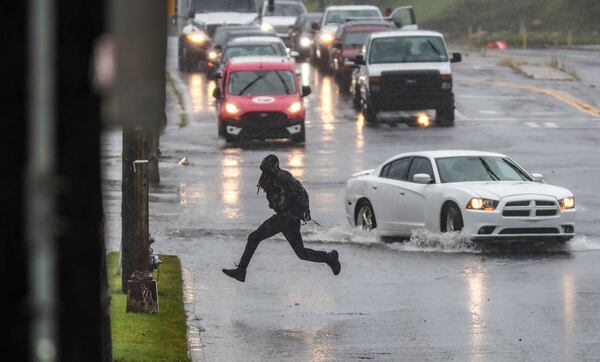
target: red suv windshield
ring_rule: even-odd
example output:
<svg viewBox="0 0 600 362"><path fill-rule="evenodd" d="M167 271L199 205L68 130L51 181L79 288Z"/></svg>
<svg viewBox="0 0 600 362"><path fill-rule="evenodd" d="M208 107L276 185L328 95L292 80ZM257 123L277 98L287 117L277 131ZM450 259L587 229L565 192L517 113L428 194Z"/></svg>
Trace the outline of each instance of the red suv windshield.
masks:
<svg viewBox="0 0 600 362"><path fill-rule="evenodd" d="M260 71L233 71L229 77L228 93L232 95L277 95L292 94L296 92L295 76L292 72L283 70L262 70Z"/></svg>

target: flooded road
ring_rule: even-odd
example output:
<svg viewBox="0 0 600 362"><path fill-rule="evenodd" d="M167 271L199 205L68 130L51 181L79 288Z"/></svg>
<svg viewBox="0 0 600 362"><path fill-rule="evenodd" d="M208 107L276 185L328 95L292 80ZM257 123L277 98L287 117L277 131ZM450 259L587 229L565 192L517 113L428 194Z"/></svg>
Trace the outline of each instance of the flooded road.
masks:
<svg viewBox="0 0 600 362"><path fill-rule="evenodd" d="M307 64L298 64L305 83L310 84L314 93L305 99L307 132L304 146L280 142L253 142L231 145L218 138L212 91L215 83L199 73L185 74L176 71L174 46L169 51L168 126L161 138L161 186L151 190L150 223L156 251L178 255L193 277L196 301L195 305L206 361L232 361L471 360L600 360L600 291L597 287L600 276L600 239L598 186L600 182L600 162L596 154L600 136L600 120L548 96L517 87L497 87L489 84L490 79L526 85L530 81L481 57L468 57L454 68L458 114L455 128L421 127L398 124L367 125L353 108L351 100L330 76L322 76ZM577 238L564 245L531 244L511 247L474 245L456 236L416 232L409 242L382 243L376 235L351 229L346 222L343 201L345 181L352 173L371 168L397 153L432 149L473 149L506 153L530 171L544 174L548 182L571 189L578 201ZM271 215L263 194L256 195L260 160L269 153L276 153L283 167L303 182L310 195L312 215L322 226L311 224L302 228L307 245L316 249L338 249L343 272L335 278L327 266L301 262L281 236L262 242L249 267L244 285L223 276L220 268L233 266L242 253L247 234ZM104 144L104 191L110 249L120 248L120 136L117 129L106 133Z"/></svg>

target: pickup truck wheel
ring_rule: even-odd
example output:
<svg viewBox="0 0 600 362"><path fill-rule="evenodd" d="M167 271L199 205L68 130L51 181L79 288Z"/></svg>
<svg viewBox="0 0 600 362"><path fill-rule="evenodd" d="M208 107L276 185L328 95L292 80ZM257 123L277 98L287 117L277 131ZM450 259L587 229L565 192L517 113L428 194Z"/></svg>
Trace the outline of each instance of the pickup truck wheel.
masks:
<svg viewBox="0 0 600 362"><path fill-rule="evenodd" d="M372 106L370 106L368 100L362 100L361 109L366 123L375 123L377 119L377 110Z"/></svg>
<svg viewBox="0 0 600 362"><path fill-rule="evenodd" d="M454 114L454 108L452 107L448 107L444 108L438 109L436 111L436 122L441 126L449 127L450 126L454 126L455 115Z"/></svg>
<svg viewBox="0 0 600 362"><path fill-rule="evenodd" d="M361 107L360 88L358 86L354 86L353 102L353 106L355 109L356 110L360 110L361 108Z"/></svg>

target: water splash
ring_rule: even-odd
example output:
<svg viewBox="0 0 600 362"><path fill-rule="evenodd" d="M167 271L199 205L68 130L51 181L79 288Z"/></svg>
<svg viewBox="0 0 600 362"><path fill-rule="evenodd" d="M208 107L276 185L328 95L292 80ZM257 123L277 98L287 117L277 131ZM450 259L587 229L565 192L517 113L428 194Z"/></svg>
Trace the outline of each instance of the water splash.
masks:
<svg viewBox="0 0 600 362"><path fill-rule="evenodd" d="M583 235L578 235L568 243L569 247L569 250L573 252L590 251L595 251L600 250L600 238L594 238L589 236Z"/></svg>
<svg viewBox="0 0 600 362"><path fill-rule="evenodd" d="M441 233L437 233L422 229L412 230L410 239L406 242L396 245L392 245L395 249L407 251L443 252L471 253L480 252L475 243L469 240L458 232Z"/></svg>

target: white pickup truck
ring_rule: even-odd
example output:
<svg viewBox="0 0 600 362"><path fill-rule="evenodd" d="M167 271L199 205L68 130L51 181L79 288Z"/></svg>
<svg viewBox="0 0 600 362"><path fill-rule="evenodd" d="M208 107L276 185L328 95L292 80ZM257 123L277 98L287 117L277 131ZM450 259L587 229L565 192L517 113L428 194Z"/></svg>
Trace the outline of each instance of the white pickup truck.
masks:
<svg viewBox="0 0 600 362"><path fill-rule="evenodd" d="M371 34L362 52L353 59L358 69L354 72L352 89L355 99L355 105L359 106L367 122L376 122L379 112L436 110L436 123L445 126L454 126L454 113L455 107L451 63L459 62L463 59L460 53L449 55L443 35L437 32L421 30L397 30Z"/></svg>

